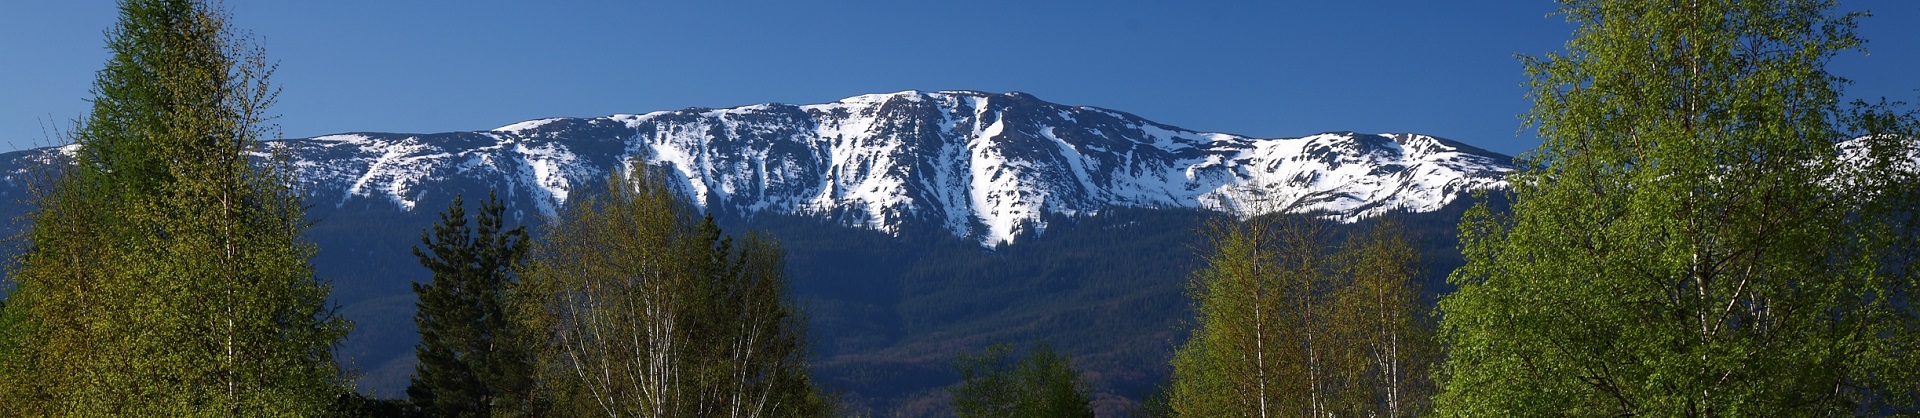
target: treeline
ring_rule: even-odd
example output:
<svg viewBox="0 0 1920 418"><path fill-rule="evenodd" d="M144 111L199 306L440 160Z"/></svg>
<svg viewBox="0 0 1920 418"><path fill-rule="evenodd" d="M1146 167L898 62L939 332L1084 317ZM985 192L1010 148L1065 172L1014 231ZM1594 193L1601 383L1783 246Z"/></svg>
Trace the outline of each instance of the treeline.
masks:
<svg viewBox="0 0 1920 418"><path fill-rule="evenodd" d="M752 234L738 241L722 233L711 217L700 217L647 166L635 164L627 174L611 176L603 193L575 200L536 239L521 228L504 229L504 206L490 195L470 225L459 197L414 253L432 273L432 282L414 285L419 300L416 320L422 339L416 350L419 361L405 401L361 401L360 412L373 416L824 416L834 412L831 399L808 379L801 321L786 294L781 249L769 239Z"/></svg>

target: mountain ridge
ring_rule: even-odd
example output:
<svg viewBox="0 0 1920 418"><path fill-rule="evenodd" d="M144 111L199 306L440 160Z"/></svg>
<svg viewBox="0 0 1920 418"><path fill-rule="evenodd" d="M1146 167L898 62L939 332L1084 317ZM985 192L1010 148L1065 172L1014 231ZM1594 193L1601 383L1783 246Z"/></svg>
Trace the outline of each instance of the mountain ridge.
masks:
<svg viewBox="0 0 1920 418"><path fill-rule="evenodd" d="M488 130L429 134L351 133L273 141L271 147L290 156L295 178L314 204L341 207L365 200L385 200L402 210L414 210L420 199L451 179L466 178L500 190L526 214L552 215L574 192L634 159L668 170L670 180L702 208L747 217L762 211L827 218L848 225L897 234L905 224L926 224L989 246L1045 229L1045 215L1095 213L1110 207L1212 208L1246 215L1273 212L1318 212L1345 222L1391 210L1431 211L1470 191L1502 186L1510 157L1429 135L1332 132L1296 138L1262 138L1182 129L1111 109L1053 104L1021 92L995 94L972 91L909 91L851 97L830 103L798 105L772 103L723 108L697 108L589 118L540 118Z"/></svg>

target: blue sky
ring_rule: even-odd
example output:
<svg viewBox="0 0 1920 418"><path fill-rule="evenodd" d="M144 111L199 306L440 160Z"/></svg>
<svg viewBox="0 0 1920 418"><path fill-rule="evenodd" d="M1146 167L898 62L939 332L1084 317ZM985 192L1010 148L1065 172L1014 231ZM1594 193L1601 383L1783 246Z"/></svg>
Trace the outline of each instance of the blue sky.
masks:
<svg viewBox="0 0 1920 418"><path fill-rule="evenodd" d="M1270 137L1303 135L1326 131L1419 132L1453 138L1511 155L1539 144L1516 117L1527 109L1517 55L1558 51L1571 30L1544 0L1431 1L1399 0L1220 2L1207 1L965 1L545 1L229 1L238 27L253 31L280 68L275 78L284 90L276 110L286 137L302 137L350 131L435 132L488 129L527 119L556 116L584 117L695 107L723 107L768 102L817 103L865 93L953 89L1027 92L1052 102L1118 109L1184 128ZM103 32L117 16L110 0L8 0L0 9L0 152L48 143L44 128L61 127L85 112L93 73L104 63ZM1850 97L1920 100L1920 2L1908 0L1844 1L1843 10L1871 9L1877 14L1859 28L1872 55L1849 54L1834 61L1832 71L1855 80Z"/></svg>

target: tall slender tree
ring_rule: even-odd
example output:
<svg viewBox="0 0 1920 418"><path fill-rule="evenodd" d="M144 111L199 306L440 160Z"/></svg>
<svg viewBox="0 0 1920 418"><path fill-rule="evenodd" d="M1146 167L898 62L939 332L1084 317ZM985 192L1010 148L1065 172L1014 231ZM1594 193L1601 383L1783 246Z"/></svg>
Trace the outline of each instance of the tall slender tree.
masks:
<svg viewBox="0 0 1920 418"><path fill-rule="evenodd" d="M1331 291L1330 337L1333 353L1335 391L1332 410L1336 416L1416 417L1425 413L1436 390L1430 377L1431 366L1438 360L1432 312L1423 295L1420 266L1423 258L1406 238L1408 231L1395 220L1382 219L1372 226L1349 237L1336 256L1338 279Z"/></svg>
<svg viewBox="0 0 1920 418"><path fill-rule="evenodd" d="M422 246L413 247L413 253L432 274L431 282L412 284L418 299L415 320L422 338L415 351L419 361L407 392L412 403L427 416L446 417L532 416L536 407L532 394L532 354L517 327L506 315L508 291L517 280L516 272L528 257L528 235L524 227L505 229L504 205L490 192L470 226L462 197L457 196L430 233L422 231Z"/></svg>
<svg viewBox="0 0 1920 418"><path fill-rule="evenodd" d="M817 416L831 412L805 373L803 325L786 296L782 250L770 240L752 234L738 243L723 234L711 218L695 218L690 207L649 167L635 163L626 175L610 175L606 194L573 200L535 244L520 302L521 320L551 343L542 349L542 390L554 397L558 413L580 415L664 417L683 416Z"/></svg>
<svg viewBox="0 0 1920 418"><path fill-rule="evenodd" d="M1920 324L1913 266L1895 261L1915 251L1911 226L1886 221L1913 214L1912 182L1901 185L1891 163L1914 139L1848 130L1839 100L1845 81L1824 69L1834 54L1859 48L1855 14L1839 14L1829 0L1562 0L1561 13L1578 26L1564 53L1526 59L1534 107L1528 116L1545 143L1520 159L1521 170L1512 176L1511 214L1477 207L1460 224L1465 265L1450 278L1460 289L1442 300L1443 338L1449 352L1437 407L1442 414L1474 416L1528 415L1815 416L1914 410L1917 334ZM1864 136L1870 159L1841 160L1835 144Z"/></svg>
<svg viewBox="0 0 1920 418"><path fill-rule="evenodd" d="M315 249L299 237L307 224L284 167L250 158L273 133L264 112L277 92L267 81L272 68L245 36L228 28L229 15L202 2L183 0L127 0L120 4L121 20L109 34L110 61L97 75L92 112L72 135L79 147L72 166L38 197L27 247L12 274L17 286L3 320L10 338L0 357L0 415L165 416L309 416L321 414L342 389L330 347L345 335L346 324L324 306L329 288L314 277L308 261Z"/></svg>
<svg viewBox="0 0 1920 418"><path fill-rule="evenodd" d="M1194 274L1189 290L1195 304L1197 327L1176 352L1168 406L1178 416L1405 416L1422 414L1432 386L1424 373L1433 360L1428 308L1420 301L1417 272L1420 257L1391 220L1348 239L1346 245L1338 245L1330 222L1291 215L1274 215L1240 221L1222 220L1209 229L1213 248L1204 268Z"/></svg>
<svg viewBox="0 0 1920 418"><path fill-rule="evenodd" d="M1190 338L1175 352L1172 404L1178 416L1274 416L1315 415L1322 410L1320 389L1315 379L1321 371L1315 356L1327 347L1314 342L1315 309L1325 309L1315 292L1328 278L1322 265L1330 256L1325 252L1328 230L1323 222L1274 214L1242 221L1222 220L1211 226L1210 235L1214 250L1189 285L1190 296L1194 299L1197 325Z"/></svg>

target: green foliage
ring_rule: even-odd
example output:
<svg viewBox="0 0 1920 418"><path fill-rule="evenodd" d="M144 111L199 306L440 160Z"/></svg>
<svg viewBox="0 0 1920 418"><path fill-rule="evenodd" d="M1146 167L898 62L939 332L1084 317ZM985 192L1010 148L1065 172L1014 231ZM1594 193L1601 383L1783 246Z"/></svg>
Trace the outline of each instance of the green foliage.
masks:
<svg viewBox="0 0 1920 418"><path fill-rule="evenodd" d="M1312 316L1318 300L1315 290L1326 278L1318 265L1328 257L1320 252L1326 239L1324 223L1288 218L1256 217L1250 225L1229 221L1216 222L1210 235L1214 247L1205 267L1195 274L1189 288L1198 322L1194 332L1175 354L1172 405L1180 416L1258 416L1310 414L1315 398L1311 373L1322 371L1316 364L1309 364L1313 347L1308 341L1316 319Z"/></svg>
<svg viewBox="0 0 1920 418"><path fill-rule="evenodd" d="M533 360L525 337L506 315L509 289L517 280L514 272L526 261L529 243L525 227L504 229L504 206L491 192L479 210L473 226L469 226L462 199L458 195L429 235L423 231L421 241L425 248L415 247L413 253L432 274L432 282L412 284L418 299L415 320L422 339L416 349L419 362L407 392L410 400L426 416L445 417L534 416L538 402L532 398Z"/></svg>
<svg viewBox="0 0 1920 418"><path fill-rule="evenodd" d="M983 352L971 355L961 354L952 367L961 374L962 382L950 388L955 414L962 418L993 417L1093 417L1088 392L1067 356L1058 353L1048 344L1042 343L1018 360L1010 359L1012 346L1004 343L990 346Z"/></svg>
<svg viewBox="0 0 1920 418"><path fill-rule="evenodd" d="M1408 239L1409 230L1393 219L1384 219L1348 238L1338 255L1337 279L1331 297L1330 339L1333 389L1329 407L1337 416L1419 416L1430 408L1430 399L1437 389L1430 378L1431 366L1439 360L1431 306L1424 301L1421 280L1422 256Z"/></svg>
<svg viewBox="0 0 1920 418"><path fill-rule="evenodd" d="M783 252L773 241L753 234L738 243L723 234L710 217L696 221L690 208L647 166L636 164L626 177L610 177L607 194L575 199L535 245L519 302L520 320L551 343L542 350L541 387L556 400L556 413L568 415L641 416L821 416L832 411L806 375L802 321L786 298Z"/></svg>
<svg viewBox="0 0 1920 418"><path fill-rule="evenodd" d="M33 226L25 235L28 247L11 273L16 285L3 320L8 337L0 357L0 415L167 416L312 416L327 412L341 388L329 348L343 336L347 325L324 306L330 288L314 278L308 260L316 250L299 237L306 226L300 199L290 188L284 167L254 164L249 155L271 131L262 121L275 93L267 81L271 68L245 38L227 29L223 12L196 1L132 0L121 3L121 20L108 35L112 58L96 79L93 111L72 137L81 147L74 166L37 191Z"/></svg>
<svg viewBox="0 0 1920 418"><path fill-rule="evenodd" d="M1441 301L1443 340L1449 350L1437 412L1463 416L1564 415L1807 416L1914 411L1918 319L1914 267L1900 259L1914 253L1912 177L1893 167L1914 136L1882 135L1905 121L1848 135L1837 103L1844 81L1823 69L1834 54L1859 47L1854 15L1834 15L1834 2L1821 0L1693 1L1564 0L1562 13L1579 25L1566 53L1526 59L1534 108L1528 117L1546 143L1520 159L1522 170L1512 176L1512 213L1476 208L1463 218L1459 230L1466 264L1450 278L1460 289ZM1871 158L1847 162L1837 159L1835 143L1865 135Z"/></svg>
<svg viewBox="0 0 1920 418"><path fill-rule="evenodd" d="M1294 215L1261 216L1242 222L1224 220L1216 223L1209 234L1214 247L1205 267L1194 274L1190 287L1198 327L1173 356L1174 373L1166 404L1178 416L1253 416L1302 415L1400 416L1421 414L1432 389L1425 372L1435 357L1428 309L1422 301L1420 255L1406 239L1407 231L1389 220L1347 238L1346 244L1335 248L1335 230L1328 222Z"/></svg>

